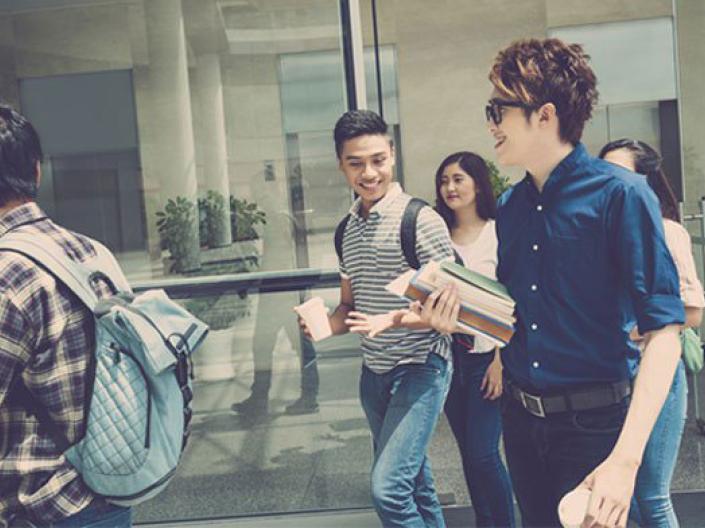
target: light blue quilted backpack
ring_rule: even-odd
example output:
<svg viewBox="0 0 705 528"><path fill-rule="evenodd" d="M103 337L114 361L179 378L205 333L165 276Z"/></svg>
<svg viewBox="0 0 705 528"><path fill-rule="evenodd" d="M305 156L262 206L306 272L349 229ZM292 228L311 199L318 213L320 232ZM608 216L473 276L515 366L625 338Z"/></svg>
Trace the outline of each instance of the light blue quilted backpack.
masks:
<svg viewBox="0 0 705 528"><path fill-rule="evenodd" d="M30 258L64 284L91 310L95 318L94 383L86 414L85 437L71 446L51 423L45 424L54 432L67 460L77 469L90 489L116 504L135 505L154 496L164 489L174 474L188 436L192 396L190 355L202 342L208 331L207 326L169 298L163 290L152 290L134 295L113 255L102 244L92 241L98 257L83 263L78 263L70 259L52 238L41 235L26 236L11 232L0 239L0 250L12 250ZM112 284L115 295L99 301L90 285L97 278ZM39 420L49 421L48 415L35 408Z"/></svg>

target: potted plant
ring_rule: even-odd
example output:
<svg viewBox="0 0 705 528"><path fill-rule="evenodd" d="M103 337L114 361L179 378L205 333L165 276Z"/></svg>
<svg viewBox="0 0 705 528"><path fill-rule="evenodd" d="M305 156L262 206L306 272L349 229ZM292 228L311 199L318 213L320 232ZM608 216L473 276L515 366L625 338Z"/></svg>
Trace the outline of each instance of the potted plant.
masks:
<svg viewBox="0 0 705 528"><path fill-rule="evenodd" d="M200 267L198 248L198 243L195 239L196 208L193 203L184 197L179 196L174 199L169 199L164 210L156 212L157 220L156 224L160 235L162 249L169 250L170 256L165 267L168 271L179 272L191 271Z"/></svg>
<svg viewBox="0 0 705 528"><path fill-rule="evenodd" d="M488 168L489 176L492 186L495 197L498 198L502 193L508 189L511 185L509 177L501 174L498 168L495 163L489 160L486 160Z"/></svg>
<svg viewBox="0 0 705 528"><path fill-rule="evenodd" d="M227 236L226 227L228 220L226 212L226 206L225 197L220 193L213 190L209 190L204 198L198 199L199 219L199 235L201 246L212 248L227 246L231 241Z"/></svg>
<svg viewBox="0 0 705 528"><path fill-rule="evenodd" d="M260 224L266 224L266 214L258 208L257 204L244 199L240 200L231 195L230 198L230 217L232 233L232 238L234 242L249 240L254 240L259 238L259 234L254 227Z"/></svg>
<svg viewBox="0 0 705 528"><path fill-rule="evenodd" d="M255 267L258 265L260 256L262 252L262 246L259 233L255 227L266 224L266 213L260 209L256 203L248 201L244 199L238 199L231 195L230 198L230 215L232 238L234 245L239 256L248 268Z"/></svg>

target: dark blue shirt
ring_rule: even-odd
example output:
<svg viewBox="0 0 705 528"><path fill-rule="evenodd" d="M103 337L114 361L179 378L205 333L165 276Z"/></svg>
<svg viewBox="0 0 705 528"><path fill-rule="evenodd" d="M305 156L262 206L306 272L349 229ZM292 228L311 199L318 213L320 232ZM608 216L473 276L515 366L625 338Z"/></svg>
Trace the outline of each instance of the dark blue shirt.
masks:
<svg viewBox="0 0 705 528"><path fill-rule="evenodd" d="M589 155L581 143L553 170L540 193L529 175L500 197L496 223L498 236L498 279L506 285L516 302L517 331L502 353L503 364L510 377L525 388L546 391L590 383L622 380L634 377L639 356L638 348L629 338L629 332L636 322L641 333L684 321L684 309L680 298L677 272L665 242L659 204L644 177Z"/></svg>

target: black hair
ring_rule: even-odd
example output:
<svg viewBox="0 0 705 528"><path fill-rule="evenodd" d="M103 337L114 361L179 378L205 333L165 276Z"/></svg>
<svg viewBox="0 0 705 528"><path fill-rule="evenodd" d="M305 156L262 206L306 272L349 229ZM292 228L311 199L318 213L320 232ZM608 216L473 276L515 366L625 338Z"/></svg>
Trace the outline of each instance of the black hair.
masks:
<svg viewBox="0 0 705 528"><path fill-rule="evenodd" d="M37 163L42 162L42 153L40 141L37 132L28 120L9 106L0 103L0 206L3 206L14 200L35 200L38 191L37 170Z"/></svg>
<svg viewBox="0 0 705 528"><path fill-rule="evenodd" d="M645 175L648 183L659 199L662 217L678 222L680 222L680 217L678 204L673 191L662 168L662 158L656 150L642 141L627 138L623 138L608 143L600 150L599 157L603 158L610 152L623 149L629 152L632 156L636 172Z"/></svg>
<svg viewBox="0 0 705 528"><path fill-rule="evenodd" d="M445 221L449 229L456 227L456 220L454 212L447 206L441 194L441 183L444 170L450 165L456 163L472 178L475 184L477 213L479 217L485 220L496 218L496 202L490 178L487 164L482 157L471 152L462 151L451 154L442 161L436 172L435 178L436 200L435 209Z"/></svg>
<svg viewBox="0 0 705 528"><path fill-rule="evenodd" d="M334 130L334 137L336 153L339 159L340 158L345 141L365 135L388 135L388 125L379 115L372 111L368 110L353 110L345 113L340 117L336 123ZM390 138L390 146L393 144Z"/></svg>

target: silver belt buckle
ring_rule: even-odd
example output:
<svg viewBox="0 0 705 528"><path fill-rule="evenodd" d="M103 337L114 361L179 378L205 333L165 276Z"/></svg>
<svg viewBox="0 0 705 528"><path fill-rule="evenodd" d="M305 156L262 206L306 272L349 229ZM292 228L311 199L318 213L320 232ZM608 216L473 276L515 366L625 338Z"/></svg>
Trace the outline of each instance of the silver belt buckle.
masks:
<svg viewBox="0 0 705 528"><path fill-rule="evenodd" d="M523 391L520 391L521 401L523 406L529 413L533 415L541 418L545 418L546 416L542 401L540 397L534 396Z"/></svg>

